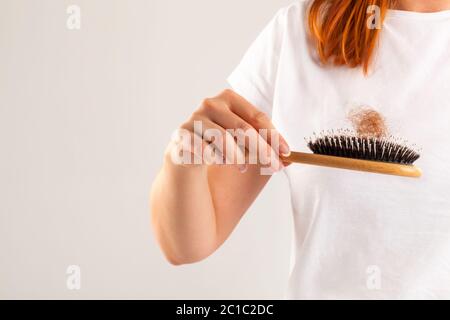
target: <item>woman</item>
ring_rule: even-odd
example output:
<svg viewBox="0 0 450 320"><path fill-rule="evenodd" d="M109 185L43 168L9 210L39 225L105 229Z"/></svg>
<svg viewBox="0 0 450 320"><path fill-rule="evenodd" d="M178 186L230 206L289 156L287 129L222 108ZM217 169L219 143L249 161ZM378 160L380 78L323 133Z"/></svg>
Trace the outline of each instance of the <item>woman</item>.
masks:
<svg viewBox="0 0 450 320"><path fill-rule="evenodd" d="M278 143L262 138L280 158L272 157L272 168L284 170L290 184L295 227L295 257L290 279L289 297L301 299L320 298L450 298L450 175L450 67L450 0L427 1L415 0L316 0L298 2L280 10L252 45L239 65L228 79L232 89L206 100L182 127L201 136L201 132L194 130L194 121L201 121L203 130L213 128L220 130L237 128L276 129L282 136ZM158 240L168 260L176 265L196 262L206 258L221 246L271 177L261 173L261 165L176 165L171 156L174 146L173 142L167 149L164 165L153 186L151 198L152 219ZM349 110L362 105L369 106L384 116L392 132L422 146L422 156L418 163L425 175L418 180L293 164L274 165L292 150L306 151L304 138L315 132L343 127ZM213 141L203 136L205 146Z"/></svg>

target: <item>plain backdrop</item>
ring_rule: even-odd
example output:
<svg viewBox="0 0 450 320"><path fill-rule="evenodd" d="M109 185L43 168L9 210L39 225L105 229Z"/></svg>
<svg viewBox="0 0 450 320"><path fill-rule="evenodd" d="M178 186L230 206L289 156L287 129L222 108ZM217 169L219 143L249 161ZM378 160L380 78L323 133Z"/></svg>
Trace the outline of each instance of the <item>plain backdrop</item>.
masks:
<svg viewBox="0 0 450 320"><path fill-rule="evenodd" d="M291 242L291 211L287 181L282 174L274 177L224 246L206 261L194 265L173 267L164 260L151 232L148 196L151 184L162 162L163 151L172 133L190 114L204 97L215 95L226 86L225 80L258 34L280 7L290 4L291 0L70 0L0 0L0 299L21 298L91 299L95 298L152 299L259 299L284 298L289 273ZM66 269L70 264L81 267L81 290L68 290ZM68 5L78 5L81 10L81 30L71 30L66 27Z"/></svg>

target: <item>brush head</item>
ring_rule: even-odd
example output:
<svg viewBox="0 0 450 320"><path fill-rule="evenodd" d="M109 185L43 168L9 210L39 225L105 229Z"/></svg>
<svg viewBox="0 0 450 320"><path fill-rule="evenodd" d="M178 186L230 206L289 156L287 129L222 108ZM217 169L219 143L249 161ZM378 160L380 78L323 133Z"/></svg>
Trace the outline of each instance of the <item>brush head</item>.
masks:
<svg viewBox="0 0 450 320"><path fill-rule="evenodd" d="M353 133L346 131L321 133L320 135L314 135L314 137L307 139L308 146L313 153L316 154L374 161L410 165L420 158L419 151L413 146L408 146L406 141L402 141L393 137L379 138L368 136L359 136Z"/></svg>

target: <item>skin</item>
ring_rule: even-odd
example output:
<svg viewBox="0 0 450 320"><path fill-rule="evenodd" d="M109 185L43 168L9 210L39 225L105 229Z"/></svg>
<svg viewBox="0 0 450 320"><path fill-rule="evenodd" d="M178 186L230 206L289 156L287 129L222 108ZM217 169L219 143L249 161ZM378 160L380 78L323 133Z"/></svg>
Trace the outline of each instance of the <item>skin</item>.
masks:
<svg viewBox="0 0 450 320"><path fill-rule="evenodd" d="M154 232L161 248L168 261L174 265L191 264L205 259L218 249L230 235L242 217L268 182L271 177L260 173L261 165L209 165L205 164L179 165L172 162L171 153L177 145L171 141L165 152L163 165L152 186L150 197L151 219ZM222 133L226 129L275 129L268 116L236 93L230 90L226 90L215 97L204 100L200 106L185 123L179 127L194 133L194 121L202 121L204 129L219 129ZM396 2L395 9L422 12L432 12L450 9L450 0L405 0ZM279 150L273 150L277 155L289 155L289 147L280 135ZM259 143L272 147L273 143L259 136ZM283 169L271 162L274 171ZM236 148L236 153L248 151ZM195 156L202 156L197 152L193 152ZM204 147L209 142L203 141Z"/></svg>
<svg viewBox="0 0 450 320"><path fill-rule="evenodd" d="M446 10L450 10L450 0L402 0L396 2L395 9L408 11L421 12L427 13L428 12L434 12Z"/></svg>
<svg viewBox="0 0 450 320"><path fill-rule="evenodd" d="M163 167L159 173L152 187L151 200L152 223L156 236L163 251L169 262L175 265L193 263L204 259L213 253L229 236L244 214L269 180L270 176L260 174L261 165L238 166L234 165L178 165L174 164L170 155L175 146L172 142L166 150ZM214 98L205 99L201 105L181 128L193 132L194 121L202 121L204 128L235 129L239 128L252 130L265 129L275 129L267 115L263 113L243 98L231 90L226 90ZM289 147L280 136L280 149L277 153L289 154ZM261 136L258 143L271 145L271 140L264 140ZM274 171L282 168L273 167Z"/></svg>

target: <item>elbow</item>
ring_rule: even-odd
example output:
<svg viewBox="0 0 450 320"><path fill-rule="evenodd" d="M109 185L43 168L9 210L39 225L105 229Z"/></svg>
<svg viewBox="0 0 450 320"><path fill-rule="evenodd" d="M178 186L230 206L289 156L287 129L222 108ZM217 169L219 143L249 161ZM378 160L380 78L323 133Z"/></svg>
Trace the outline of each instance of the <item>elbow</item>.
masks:
<svg viewBox="0 0 450 320"><path fill-rule="evenodd" d="M175 257L175 256L165 253L165 257L167 262L171 265L175 267L178 267L193 264L199 263L205 260L209 255L199 256L198 255L194 256Z"/></svg>
<svg viewBox="0 0 450 320"><path fill-rule="evenodd" d="M192 246L180 245L175 249L160 238L159 242L159 246L163 253L167 262L173 266L181 266L194 264L199 263L207 259L215 251L210 247L206 247L200 248L197 246Z"/></svg>
<svg viewBox="0 0 450 320"><path fill-rule="evenodd" d="M179 237L178 232L167 232L167 228L162 227L158 217L156 208L153 206L151 209L151 228L153 231L155 239L158 244L168 263L173 266L180 266L198 263L208 258L218 248L215 244L215 240L211 238L200 240L195 240L196 237Z"/></svg>
<svg viewBox="0 0 450 320"><path fill-rule="evenodd" d="M173 248L164 244L164 241L159 241L159 245L164 255L167 262L171 265L176 267L181 266L196 264L202 262L211 256L215 251L215 246L211 245L209 246L187 245L177 247L176 250L172 250Z"/></svg>
<svg viewBox="0 0 450 320"><path fill-rule="evenodd" d="M216 246L211 242L209 246L205 244L209 241L204 241L200 244L178 239L174 239L165 233L154 223L152 228L155 235L155 239L167 262L173 266L181 266L199 263L205 260L214 253Z"/></svg>
<svg viewBox="0 0 450 320"><path fill-rule="evenodd" d="M178 259L172 256L170 256L166 254L165 257L166 257L166 261L172 266L177 267L182 266L187 264L186 262L180 259Z"/></svg>

